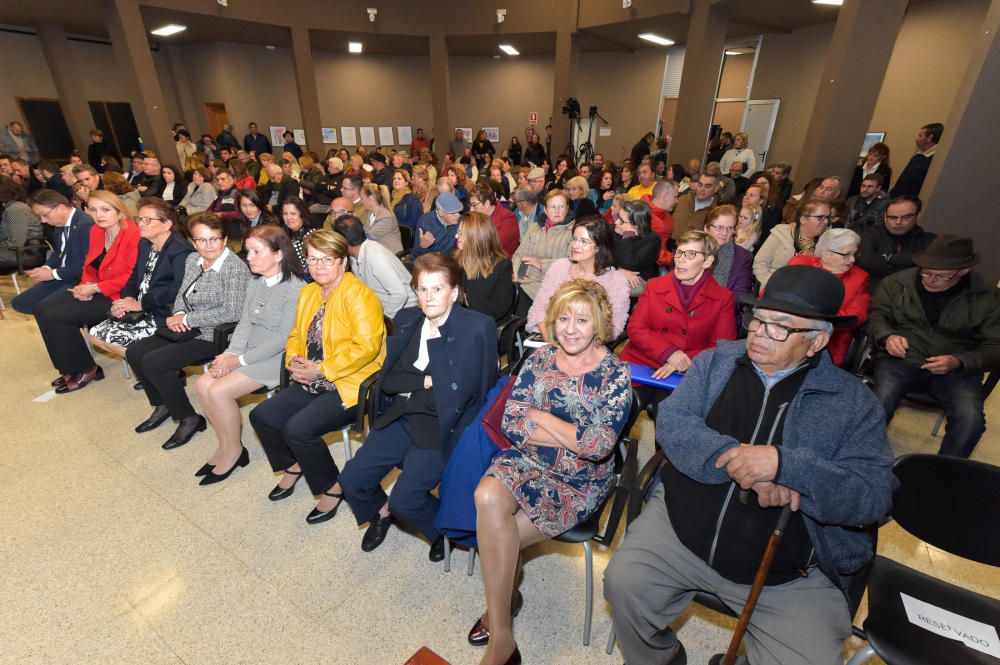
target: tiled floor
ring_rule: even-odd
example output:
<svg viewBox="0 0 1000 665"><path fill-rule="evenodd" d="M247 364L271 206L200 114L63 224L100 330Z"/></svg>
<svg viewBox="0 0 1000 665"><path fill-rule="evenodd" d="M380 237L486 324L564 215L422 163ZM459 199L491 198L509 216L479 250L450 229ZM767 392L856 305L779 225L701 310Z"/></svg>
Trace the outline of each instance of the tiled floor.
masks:
<svg viewBox="0 0 1000 665"><path fill-rule="evenodd" d="M453 663L476 663L481 652L465 644L465 633L483 606L479 565L473 577L465 576L466 553L456 552L450 574L427 561L425 543L396 529L374 554L360 552L361 533L348 509L326 524L311 527L303 520L314 503L303 484L291 499L273 504L265 496L275 482L253 433L244 433L252 464L217 486L199 488L193 475L215 446L211 429L183 448L167 453L159 448L170 426L142 436L131 431L150 412L142 393L133 391L115 359L99 356L108 378L78 393L42 401L54 376L33 321L10 311L0 325L0 470L0 559L4 581L0 588L0 663L251 663L402 664L420 645L428 645ZM603 650L610 623L599 580L611 553L597 547L594 629L590 647L581 646L584 562L580 547L546 544L530 549L525 567L525 607L514 626L526 663L620 664ZM950 556L916 541L891 524L882 531L880 551L914 567L999 597L1000 574ZM702 662L726 646L733 623L702 609L691 609L677 625L693 662ZM934 416L906 409L900 412L890 431L897 452L937 450L929 433ZM1000 437L992 429L978 447L976 458L1000 464ZM652 449L652 425L643 417L638 426L646 456ZM987 407L990 422L1000 417L1000 402L995 397ZM8 304L13 293L5 277L0 292ZM331 446L335 459L342 463L342 445Z"/></svg>

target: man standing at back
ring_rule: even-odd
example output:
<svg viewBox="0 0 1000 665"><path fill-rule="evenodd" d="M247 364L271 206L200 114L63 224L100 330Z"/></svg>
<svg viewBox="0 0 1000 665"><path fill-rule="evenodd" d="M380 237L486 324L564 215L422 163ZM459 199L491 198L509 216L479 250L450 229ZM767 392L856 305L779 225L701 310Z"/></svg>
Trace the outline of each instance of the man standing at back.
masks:
<svg viewBox="0 0 1000 665"><path fill-rule="evenodd" d="M39 152L34 140L25 130L23 124L17 121L11 121L5 130L0 131L0 153L13 157L18 157L30 165L36 163L39 158Z"/></svg>
<svg viewBox="0 0 1000 665"><path fill-rule="evenodd" d="M268 137L258 132L258 125L254 122L248 123L248 134L244 137L243 148L247 153L251 153L258 158L263 154L268 153L272 153L272 146Z"/></svg>
<svg viewBox="0 0 1000 665"><path fill-rule="evenodd" d="M890 192L891 197L905 196L918 197L944 129L942 123L932 123L921 128L916 136L915 141L917 151L911 158L898 177Z"/></svg>
<svg viewBox="0 0 1000 665"><path fill-rule="evenodd" d="M449 150L454 156L456 162L462 158L465 154L465 150L467 146L465 139L463 130L459 129L456 129L454 139L449 144Z"/></svg>

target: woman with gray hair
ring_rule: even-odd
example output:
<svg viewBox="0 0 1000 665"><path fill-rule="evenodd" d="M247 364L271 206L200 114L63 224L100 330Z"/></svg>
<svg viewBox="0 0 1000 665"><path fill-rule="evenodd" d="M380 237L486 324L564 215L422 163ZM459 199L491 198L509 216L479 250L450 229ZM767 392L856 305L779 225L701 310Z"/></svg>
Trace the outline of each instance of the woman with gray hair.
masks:
<svg viewBox="0 0 1000 665"><path fill-rule="evenodd" d="M855 316L857 320L854 328L839 328L833 332L828 348L835 364L841 365L845 359L854 332L864 324L867 318L870 301L869 276L866 271L854 264L860 244L860 236L852 230L841 228L833 228L822 234L817 241L813 255L799 255L792 258L787 265L809 265L821 268L837 276L844 284L845 294L838 316Z"/></svg>

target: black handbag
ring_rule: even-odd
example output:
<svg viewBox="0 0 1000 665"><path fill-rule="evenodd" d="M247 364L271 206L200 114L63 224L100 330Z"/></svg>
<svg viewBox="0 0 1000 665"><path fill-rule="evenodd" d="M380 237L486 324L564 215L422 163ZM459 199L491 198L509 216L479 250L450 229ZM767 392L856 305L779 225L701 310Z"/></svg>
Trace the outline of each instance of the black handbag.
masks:
<svg viewBox="0 0 1000 665"><path fill-rule="evenodd" d="M146 320L147 314L143 309L138 311L133 311L125 312L121 317L111 317L115 320L126 325L136 325Z"/></svg>
<svg viewBox="0 0 1000 665"><path fill-rule="evenodd" d="M158 327L155 332L155 336L165 339L172 342L179 343L193 340L197 338L200 333L199 329L195 328L182 332L178 332L174 331L169 328L165 327Z"/></svg>

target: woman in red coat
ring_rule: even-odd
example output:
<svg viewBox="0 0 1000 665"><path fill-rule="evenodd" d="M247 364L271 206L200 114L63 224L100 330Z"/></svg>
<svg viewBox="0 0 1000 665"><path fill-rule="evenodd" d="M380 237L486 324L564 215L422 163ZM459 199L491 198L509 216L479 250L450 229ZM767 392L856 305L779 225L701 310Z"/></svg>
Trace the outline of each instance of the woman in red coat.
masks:
<svg viewBox="0 0 1000 665"><path fill-rule="evenodd" d="M870 303L869 276L866 271L854 264L860 244L860 236L853 231L841 228L835 228L827 231L817 240L813 255L798 255L789 260L788 265L809 265L827 270L841 279L845 292L842 306L838 312L838 316L856 316L857 322L853 328L835 328L827 347L835 364L839 366L843 363L849 349L854 332L866 323Z"/></svg>
<svg viewBox="0 0 1000 665"><path fill-rule="evenodd" d="M96 220L90 231L90 241L81 280L75 287L46 299L35 311L36 320L51 360L61 375L51 383L60 394L78 390L93 381L103 379L103 371L95 362L84 341L80 330L81 326L92 326L106 319L113 302L120 299L122 290L132 274L137 258L140 234L128 211L119 197L103 190L90 192L86 211Z"/></svg>
<svg viewBox="0 0 1000 665"><path fill-rule="evenodd" d="M649 280L628 322L627 329L629 340L621 355L623 360L654 368L654 378L664 378L674 372L685 372L690 366L693 358L706 349L713 348L718 339L732 340L736 338L735 304L734 295L715 281L710 271L718 251L718 244L713 237L702 231L692 230L680 236L674 256L674 270L667 275ZM636 391L642 403L659 402L667 393L641 385Z"/></svg>

